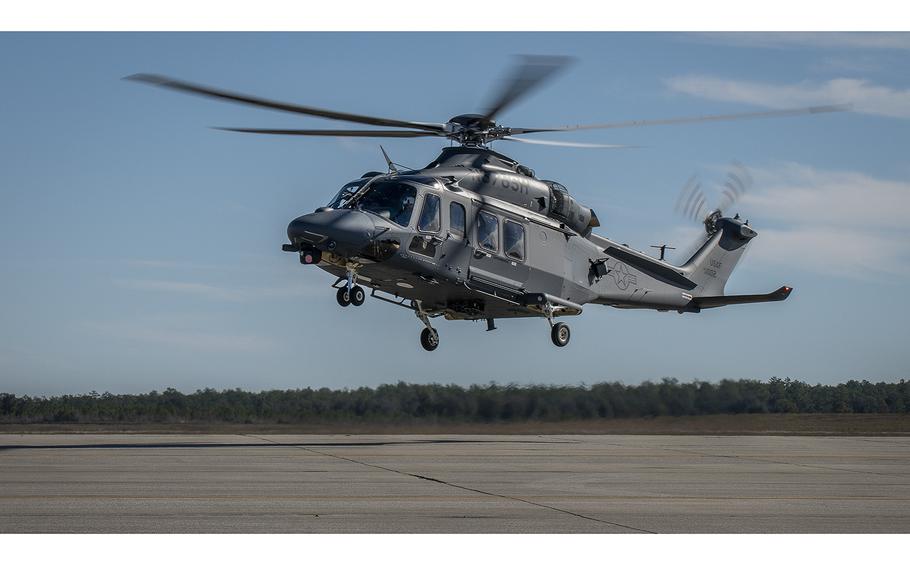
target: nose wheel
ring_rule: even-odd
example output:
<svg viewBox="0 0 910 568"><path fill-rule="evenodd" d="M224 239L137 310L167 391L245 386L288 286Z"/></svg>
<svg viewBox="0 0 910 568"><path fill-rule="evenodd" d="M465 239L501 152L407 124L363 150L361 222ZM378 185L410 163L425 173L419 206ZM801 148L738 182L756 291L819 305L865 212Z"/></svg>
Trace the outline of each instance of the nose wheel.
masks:
<svg viewBox="0 0 910 568"><path fill-rule="evenodd" d="M338 289L336 293L336 301L340 306L345 307L349 305L360 306L365 302L365 291L359 286L353 286L350 290L345 286Z"/></svg>
<svg viewBox="0 0 910 568"><path fill-rule="evenodd" d="M359 286L355 286L351 289L350 296L350 300L352 305L356 306L360 306L364 303L365 299L365 293L363 289Z"/></svg>
<svg viewBox="0 0 910 568"><path fill-rule="evenodd" d="M336 300L339 305L343 307L350 305L351 301L351 295L349 291L346 287L342 287L337 290L336 295Z"/></svg>

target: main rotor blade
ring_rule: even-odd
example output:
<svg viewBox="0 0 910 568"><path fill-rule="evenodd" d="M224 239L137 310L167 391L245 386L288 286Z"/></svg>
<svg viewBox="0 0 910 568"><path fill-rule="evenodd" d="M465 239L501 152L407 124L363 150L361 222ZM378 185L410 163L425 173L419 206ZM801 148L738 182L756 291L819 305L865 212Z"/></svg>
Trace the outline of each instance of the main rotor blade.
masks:
<svg viewBox="0 0 910 568"><path fill-rule="evenodd" d="M510 128L512 134L527 134L539 132L571 131L593 129L608 129L663 125L728 121L746 119L782 117L848 111L852 109L852 105L846 104L842 105L831 105L739 113L708 115L672 118L668 119L638 120L600 124L568 126L551 128Z"/></svg>
<svg viewBox="0 0 910 568"><path fill-rule="evenodd" d="M599 148L614 149L637 148L637 146L621 145L571 142L534 139L525 139L508 136L500 138L504 140L525 143L543 145L564 147L585 148Z"/></svg>
<svg viewBox="0 0 910 568"><path fill-rule="evenodd" d="M413 122L340 112L261 98L183 81L155 74L136 74L123 78L127 80L135 81L187 93L276 110L351 122L380 126L414 128L423 130L443 132L444 128L443 124L431 123Z"/></svg>
<svg viewBox="0 0 910 568"><path fill-rule="evenodd" d="M508 107L550 78L557 72L564 68L573 60L569 57L563 56L522 56L520 65L515 66L510 77L502 86L497 95L488 106L484 114L485 119L491 121L500 113Z"/></svg>
<svg viewBox="0 0 910 568"><path fill-rule="evenodd" d="M235 132L278 135L315 136L360 137L399 138L429 137L444 136L444 134L425 131L399 130L343 130L301 129L276 129L254 128L212 127L218 130Z"/></svg>

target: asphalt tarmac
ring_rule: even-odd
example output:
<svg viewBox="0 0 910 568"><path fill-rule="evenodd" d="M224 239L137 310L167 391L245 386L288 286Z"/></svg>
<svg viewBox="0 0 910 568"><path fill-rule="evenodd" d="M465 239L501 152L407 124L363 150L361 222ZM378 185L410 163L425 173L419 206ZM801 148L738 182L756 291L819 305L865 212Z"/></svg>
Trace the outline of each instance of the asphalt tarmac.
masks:
<svg viewBox="0 0 910 568"><path fill-rule="evenodd" d="M380 533L415 532L498 533L507 532L806 533L910 532L910 437L684 436L471 436L119 435L20 435L0 434L0 532L359 532Z"/></svg>

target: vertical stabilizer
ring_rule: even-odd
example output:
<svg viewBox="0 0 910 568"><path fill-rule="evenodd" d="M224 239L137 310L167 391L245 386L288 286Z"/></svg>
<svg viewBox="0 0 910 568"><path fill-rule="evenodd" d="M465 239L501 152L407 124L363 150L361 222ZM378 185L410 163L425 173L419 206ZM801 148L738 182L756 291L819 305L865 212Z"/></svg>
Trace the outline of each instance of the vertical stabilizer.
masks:
<svg viewBox="0 0 910 568"><path fill-rule="evenodd" d="M743 255L750 240L758 233L737 218L722 217L716 210L705 221L707 236L706 240L693 256L681 267L687 277L698 285L692 292L693 296L723 296L725 285L737 263Z"/></svg>

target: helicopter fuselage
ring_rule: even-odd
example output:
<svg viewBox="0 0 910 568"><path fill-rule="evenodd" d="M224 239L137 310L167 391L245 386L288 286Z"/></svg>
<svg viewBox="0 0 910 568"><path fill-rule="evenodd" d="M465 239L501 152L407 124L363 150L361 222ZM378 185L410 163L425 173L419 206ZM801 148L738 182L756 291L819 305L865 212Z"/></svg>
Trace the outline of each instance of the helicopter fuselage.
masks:
<svg viewBox="0 0 910 568"><path fill-rule="evenodd" d="M558 183L536 180L532 171L486 148L449 148L425 169L397 173L368 175L328 206L293 220L287 231L292 244L285 249L300 251L302 263L313 263L339 278L335 285L349 288L360 282L374 290L373 295L424 312L427 316L469 320L535 316L578 315L585 304L595 303L624 308L646 308L684 312L700 311L695 296L710 288L711 280L725 281L742 250L755 233L739 221L723 218L702 248L736 257L732 259L713 258L710 268L697 263L678 268L591 232L598 223L593 211L573 201L574 217L554 212L557 191L565 204L568 192ZM728 250L716 244L725 239Z"/></svg>

